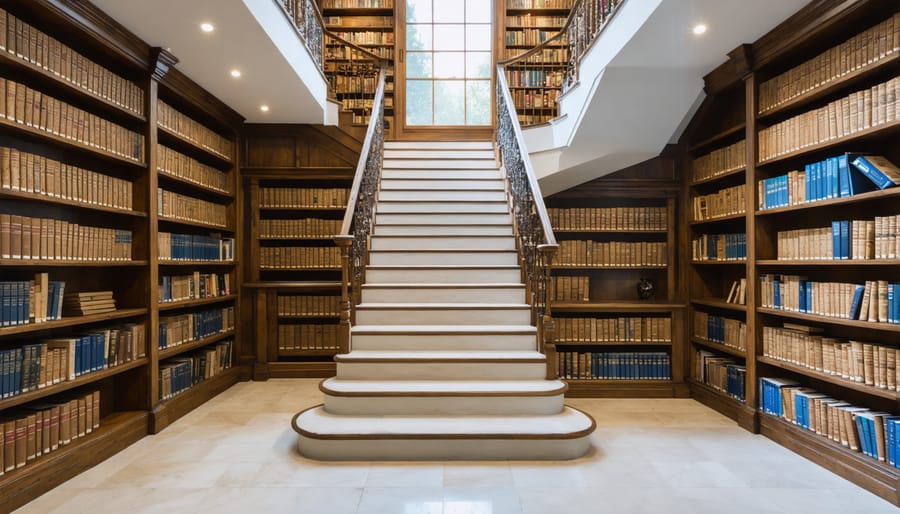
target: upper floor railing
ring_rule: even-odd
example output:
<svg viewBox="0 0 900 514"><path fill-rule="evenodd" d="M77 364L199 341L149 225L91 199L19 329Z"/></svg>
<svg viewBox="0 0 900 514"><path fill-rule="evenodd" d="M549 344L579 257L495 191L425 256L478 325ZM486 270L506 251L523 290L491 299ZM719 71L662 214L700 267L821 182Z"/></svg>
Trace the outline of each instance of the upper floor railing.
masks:
<svg viewBox="0 0 900 514"><path fill-rule="evenodd" d="M510 88L510 93L521 125L538 125L560 116L558 102L560 97L578 81L578 71L581 60L608 22L626 0L577 0L560 30L533 48L513 57L499 62Z"/></svg>
<svg viewBox="0 0 900 514"><path fill-rule="evenodd" d="M318 67L322 70L323 62L323 37L324 25L315 0L273 0L282 7Z"/></svg>

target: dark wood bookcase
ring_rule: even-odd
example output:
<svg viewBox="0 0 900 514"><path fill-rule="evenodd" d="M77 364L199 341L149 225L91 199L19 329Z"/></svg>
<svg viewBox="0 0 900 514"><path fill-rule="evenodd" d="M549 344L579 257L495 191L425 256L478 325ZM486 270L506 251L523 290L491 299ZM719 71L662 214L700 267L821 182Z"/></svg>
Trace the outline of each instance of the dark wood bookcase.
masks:
<svg viewBox="0 0 900 514"><path fill-rule="evenodd" d="M741 402L702 382L693 364L690 382L693 397L810 459L895 503L900 503L900 470L782 418L766 413L760 397L760 377L786 379L852 405L900 415L898 388L880 387L839 376L811 360L821 347L824 355L846 356L829 343L810 343L812 354L788 358L784 352L794 352L808 334L839 343L857 341L894 354L900 347L900 330L896 324L847 318L840 311L848 300L835 285L828 297L834 317L771 307L769 277L799 277L812 282L858 284L880 280L895 283L900 279L896 259L799 260L787 252L787 231L830 228L833 221L866 220L899 214L896 188L812 201L795 200L775 208L761 203L770 198L762 181L806 170L807 165L849 153L877 154L899 163L896 118L879 118L879 85L898 77L896 35L887 37L875 27L892 20L896 31L898 6L895 2L816 0L754 43L743 45L730 53L728 61L705 77L707 97L688 127L680 146L684 149L684 188L688 202L684 220L692 240L705 234L746 233L746 259L726 262L692 260L688 273L690 301L689 322L691 338L689 361L706 351L746 366L746 402ZM703 339L700 312L746 323L746 351ZM693 212L698 198L743 185L743 212L726 212L698 220ZM709 174L708 156L720 152L743 140L744 162L721 166L721 172ZM733 281L746 278L746 305L725 302ZM853 98L854 114L872 111L852 120L839 115ZM808 235L795 249L823 251ZM788 183L792 196L806 191L802 181ZM776 344L774 337L788 329L791 338ZM810 118L818 114L820 123L811 131Z"/></svg>
<svg viewBox="0 0 900 514"><path fill-rule="evenodd" d="M560 378L566 377L570 387L568 395L586 397L671 397L687 395L683 362L685 305L678 288L678 220L680 188L676 179L674 159L665 155L547 197L546 202L560 248L552 273L554 287L551 294ZM634 376L611 378L596 365L589 370L591 353L603 354L614 353L606 359L631 358L659 358L659 362L645 361L663 367L668 357L670 373L662 378L664 368L649 368L658 371L652 378ZM651 298L640 299L637 285L645 278L656 288Z"/></svg>

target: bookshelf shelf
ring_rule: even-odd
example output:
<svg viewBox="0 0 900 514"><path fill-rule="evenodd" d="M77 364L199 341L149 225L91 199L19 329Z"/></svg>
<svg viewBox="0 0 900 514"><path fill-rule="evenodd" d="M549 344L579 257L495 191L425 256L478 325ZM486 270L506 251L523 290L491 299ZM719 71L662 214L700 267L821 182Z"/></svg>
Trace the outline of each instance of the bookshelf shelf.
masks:
<svg viewBox="0 0 900 514"><path fill-rule="evenodd" d="M788 212L792 212L837 206L843 206L852 204L896 200L900 195L900 187L895 187L882 190L868 192L848 197L844 197L805 203L797 205L755 211L755 215L759 217L782 214Z"/></svg>
<svg viewBox="0 0 900 514"><path fill-rule="evenodd" d="M571 265L554 265L552 270L634 270L638 271L643 270L648 270L665 269L668 267L664 265L654 266L593 266Z"/></svg>
<svg viewBox="0 0 900 514"><path fill-rule="evenodd" d="M703 153L703 151L713 149L728 140L744 134L747 124L743 122L729 127L689 147L688 152L693 153ZM737 173L743 171L743 167L742 169L732 171L727 173ZM714 178L720 178L718 176Z"/></svg>
<svg viewBox="0 0 900 514"><path fill-rule="evenodd" d="M230 200L234 198L234 194L227 191L223 191L216 188L211 187L177 176L161 170L158 170L158 176L165 181L185 186L195 191L212 195L221 198Z"/></svg>
<svg viewBox="0 0 900 514"><path fill-rule="evenodd" d="M746 312L747 308L746 305L725 302L724 300L716 298L695 298L691 299L691 304L697 305L741 312Z"/></svg>
<svg viewBox="0 0 900 514"><path fill-rule="evenodd" d="M166 311L184 308L188 308L219 303L231 302L237 299L238 295L234 294L220 296L173 302L163 302L159 303L158 308L159 311Z"/></svg>
<svg viewBox="0 0 900 514"><path fill-rule="evenodd" d="M94 429L92 433L35 460L24 467L7 473L0 478L0 511L9 512L39 496L51 488L60 484L106 459L147 435L148 411L119 411L101 418L99 427Z"/></svg>
<svg viewBox="0 0 900 514"><path fill-rule="evenodd" d="M322 16L393 16L394 12L393 7L321 7Z"/></svg>
<svg viewBox="0 0 900 514"><path fill-rule="evenodd" d="M157 131L160 143L170 147L180 152L195 158L200 161L221 169L227 169L233 164L231 159L186 138L162 126L157 126Z"/></svg>
<svg viewBox="0 0 900 514"><path fill-rule="evenodd" d="M341 267L274 267L264 266L260 265L260 270L269 271L341 271Z"/></svg>
<svg viewBox="0 0 900 514"><path fill-rule="evenodd" d="M608 346L615 347L672 347L672 341L585 341L563 340L556 340L555 343L559 346L598 347L604 347Z"/></svg>
<svg viewBox="0 0 900 514"><path fill-rule="evenodd" d="M87 203L81 201L64 199L36 193L32 193L7 189L0 189L0 198L25 200L55 205L62 205L86 210L139 218L146 218L148 213L134 210L123 209Z"/></svg>
<svg viewBox="0 0 900 514"><path fill-rule="evenodd" d="M269 282L248 282L243 284L244 287L258 289L275 289L291 291L324 290L327 289L336 289L341 287L341 281L294 281L284 282L273 281Z"/></svg>
<svg viewBox="0 0 900 514"><path fill-rule="evenodd" d="M632 230L624 229L620 230L614 229L562 229L554 228L554 233L557 234L635 234L639 235L656 234L660 234L664 235L668 232L665 230Z"/></svg>
<svg viewBox="0 0 900 514"><path fill-rule="evenodd" d="M148 265L148 261L144 260L118 261L114 260L110 261L90 260L71 260L49 259L44 260L28 259L0 259L0 266L36 268L49 267L119 267L140 267Z"/></svg>
<svg viewBox="0 0 900 514"><path fill-rule="evenodd" d="M126 165L133 169L146 169L146 163L133 159L102 149L90 146L65 137L24 125L4 118L0 118L0 131L13 135L24 137L39 143L50 144L93 158L99 158L108 163L119 165Z"/></svg>
<svg viewBox="0 0 900 514"><path fill-rule="evenodd" d="M743 359L746 359L746 352L737 348L736 348L719 343L694 337L692 337L691 342L698 346L718 352L724 353L733 356Z"/></svg>
<svg viewBox="0 0 900 514"><path fill-rule="evenodd" d="M92 111L100 111L105 117L109 117L133 127L146 123L146 117L105 98L79 86L52 72L7 52L0 52L0 66L9 67L27 75L30 83L35 83L62 93L66 100L76 99L79 105L85 105Z"/></svg>
<svg viewBox="0 0 900 514"><path fill-rule="evenodd" d="M19 335L66 327L71 327L140 316L148 314L148 310L144 308L136 308L132 309L120 309L106 313L83 316L64 317L58 320L8 327L0 328L0 337L6 337L14 335Z"/></svg>
<svg viewBox="0 0 900 514"><path fill-rule="evenodd" d="M206 261L184 260L176 260L170 261L160 260L158 264L161 267L213 267L234 266L236 261Z"/></svg>
<svg viewBox="0 0 900 514"><path fill-rule="evenodd" d="M338 212L344 212L347 207L328 207L306 206L282 207L264 206L260 206L259 211L315 211Z"/></svg>
<svg viewBox="0 0 900 514"><path fill-rule="evenodd" d="M765 259L756 261L758 266L764 267L781 266L801 266L806 267L810 266L825 267L857 267L861 266L872 267L881 267L879 266L894 267L900 265L900 260L892 259L877 259L855 260L830 260L826 259L806 260L785 260Z"/></svg>
<svg viewBox="0 0 900 514"><path fill-rule="evenodd" d="M825 324L861 328L886 332L900 333L900 324L895 324L853 320L793 312L786 311L768 308L759 307L755 310L761 314L781 317Z"/></svg>
<svg viewBox="0 0 900 514"><path fill-rule="evenodd" d="M882 58L875 62L845 74L840 77L826 84L812 89L757 114L757 120L767 120L789 112L793 110L797 110L817 102L841 91L848 90L874 75L886 70L895 69L897 64L900 60L900 54L895 52L891 56Z"/></svg>
<svg viewBox="0 0 900 514"><path fill-rule="evenodd" d="M36 400L60 393L105 379L148 364L150 359L144 357L127 362L120 365L98 371L79 376L72 380L65 381L40 389L17 395L6 399L0 400L0 409L4 410L21 405Z"/></svg>
<svg viewBox="0 0 900 514"><path fill-rule="evenodd" d="M737 220L742 220L746 218L746 213L739 213L722 216L718 216L708 219L691 221L691 226L701 226Z"/></svg>
<svg viewBox="0 0 900 514"><path fill-rule="evenodd" d="M189 351L196 349L233 337L236 332L232 329L208 337L167 348L159 349L159 360L170 358Z"/></svg>
<svg viewBox="0 0 900 514"><path fill-rule="evenodd" d="M271 236L262 236L257 239L260 241L297 241L297 238L295 238L284 236L279 237ZM335 238L332 236L301 236L303 241L331 241Z"/></svg>
<svg viewBox="0 0 900 514"><path fill-rule="evenodd" d="M757 362L807 376L820 381L825 382L851 390L886 399L895 401L900 400L900 394L896 391L887 390L865 385L821 372L813 369L765 356L757 356Z"/></svg>
<svg viewBox="0 0 900 514"><path fill-rule="evenodd" d="M789 152L757 162L758 167L774 165L793 159L805 156L840 145L845 145L863 143L871 139L880 139L895 136L900 132L900 120L896 120L892 122L856 132L847 136L811 145L801 149Z"/></svg>
<svg viewBox="0 0 900 514"><path fill-rule="evenodd" d="M721 181L728 178L745 173L747 168L742 167L741 168L732 170L725 172L706 178L699 180L694 181L689 184L693 187L701 186Z"/></svg>
<svg viewBox="0 0 900 514"><path fill-rule="evenodd" d="M632 313L662 313L685 308L684 304L675 302L671 303L665 302L624 302L586 302L582 303L568 302L553 302L553 310L559 312L592 312L596 311L609 312Z"/></svg>
<svg viewBox="0 0 900 514"><path fill-rule="evenodd" d="M196 221L177 219L160 215L157 220L161 223L165 223L212 230L217 231L230 232L234 232L234 228L220 225Z"/></svg>
<svg viewBox="0 0 900 514"><path fill-rule="evenodd" d="M699 261L695 260L690 263L694 265L705 266L719 266L742 265L746 265L748 261L744 260L701 260Z"/></svg>
<svg viewBox="0 0 900 514"><path fill-rule="evenodd" d="M158 433L172 423L238 382L240 378L240 368L233 366L208 379L200 382L170 399L158 403L150 414L150 433Z"/></svg>

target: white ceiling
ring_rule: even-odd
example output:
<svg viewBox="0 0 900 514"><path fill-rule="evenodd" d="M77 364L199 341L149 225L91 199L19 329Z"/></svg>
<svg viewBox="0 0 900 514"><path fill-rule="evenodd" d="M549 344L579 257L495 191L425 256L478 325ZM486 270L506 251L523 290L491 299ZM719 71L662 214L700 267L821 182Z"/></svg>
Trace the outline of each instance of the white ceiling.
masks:
<svg viewBox="0 0 900 514"><path fill-rule="evenodd" d="M242 115L251 123L324 123L324 79L312 66L308 54L273 0L91 0L100 8L150 45L167 48L180 60L176 68ZM210 22L216 27L212 33L203 33L199 27L202 22ZM236 80L229 75L231 69L239 69L243 75ZM268 114L260 111L262 103L270 107Z"/></svg>

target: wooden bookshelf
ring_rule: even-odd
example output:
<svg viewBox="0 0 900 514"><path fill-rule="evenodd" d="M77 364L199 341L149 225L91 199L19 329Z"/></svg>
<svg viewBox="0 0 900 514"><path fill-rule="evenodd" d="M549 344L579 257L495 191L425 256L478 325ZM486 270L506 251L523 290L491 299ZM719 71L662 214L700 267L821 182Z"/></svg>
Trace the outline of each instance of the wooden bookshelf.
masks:
<svg viewBox="0 0 900 514"><path fill-rule="evenodd" d="M746 232L747 259L743 261L693 261L688 271L691 312L705 312L746 322L748 352L744 354L694 337L692 345L696 352L704 350L743 362L746 368L746 405L737 405L724 395L693 377L689 380L693 397L738 421L744 427L761 433L896 504L900 504L898 470L777 418L762 413L758 384L761 377L788 378L828 395L862 407L898 414L897 391L852 381L811 368L763 355L763 332L776 328L810 327L824 338L877 344L894 351L900 344L900 325L803 313L763 307L761 274L799 275L811 281L859 284L874 280L898 281L898 259L778 259L779 255L793 256L797 252L791 246L778 253L779 236L806 237L809 233L787 231L828 227L833 220L864 220L900 214L897 201L900 188L866 191L859 194L804 202L806 191L792 190L791 205L762 209L761 182L848 152L872 153L900 163L895 141L900 122L878 114L879 100L858 105L874 109L870 118L836 121L821 140L799 133L800 147L771 148L776 139L768 128L779 126L779 138L792 135L789 123L803 123L813 112L826 113L859 91L874 91L896 77L900 48L876 55L874 29L898 18L898 5L890 1L870 0L848 4L833 0L822 0L806 7L754 43L730 51L728 62L705 76L708 95L689 124L682 140L685 168L683 188L691 195L704 195L721 188L742 185L746 187L746 213L718 224L686 222L693 236L711 231ZM692 177L697 158L744 139L744 165L711 177ZM746 278L746 306L724 303L733 280ZM863 51L840 62L832 59L851 43ZM784 344L811 344L809 339L793 339L779 334L778 352L786 352ZM829 58L834 66L824 67Z"/></svg>
<svg viewBox="0 0 900 514"><path fill-rule="evenodd" d="M158 433L176 420L190 412L230 387L240 379L241 371L239 367L231 367L208 379L204 380L172 398L161 402L155 406L150 416L150 433Z"/></svg>

